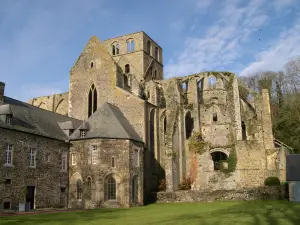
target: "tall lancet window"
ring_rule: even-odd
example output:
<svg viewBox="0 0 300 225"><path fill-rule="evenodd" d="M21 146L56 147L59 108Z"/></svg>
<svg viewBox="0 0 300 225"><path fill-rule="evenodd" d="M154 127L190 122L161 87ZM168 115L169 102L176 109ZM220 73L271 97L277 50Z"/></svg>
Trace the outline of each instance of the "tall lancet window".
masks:
<svg viewBox="0 0 300 225"><path fill-rule="evenodd" d="M95 84L93 84L90 89L88 99L88 117L90 117L97 109L97 91L94 85Z"/></svg>

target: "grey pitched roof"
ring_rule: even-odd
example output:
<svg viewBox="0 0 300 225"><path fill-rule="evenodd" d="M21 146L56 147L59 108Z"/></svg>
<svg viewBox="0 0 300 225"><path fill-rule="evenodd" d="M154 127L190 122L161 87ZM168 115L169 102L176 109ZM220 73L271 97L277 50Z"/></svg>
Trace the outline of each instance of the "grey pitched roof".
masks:
<svg viewBox="0 0 300 225"><path fill-rule="evenodd" d="M64 130L74 130L75 129L73 124L72 121L67 121L65 122L60 122L58 123L61 129Z"/></svg>
<svg viewBox="0 0 300 225"><path fill-rule="evenodd" d="M72 118L39 108L31 105L8 97L4 97L4 104L9 106L12 112L13 116L12 121L12 125L5 124L0 121L0 127L30 133L39 135L60 140L67 140L68 138L65 134L60 127L60 124L69 121L72 123L75 129L79 127L82 121Z"/></svg>
<svg viewBox="0 0 300 225"><path fill-rule="evenodd" d="M73 140L79 139L100 138L125 139L132 140L140 142L143 142L139 135L137 133L123 114L118 107L106 102L86 121L88 123L89 127L85 137L80 137L80 132L81 126L71 135L70 139Z"/></svg>

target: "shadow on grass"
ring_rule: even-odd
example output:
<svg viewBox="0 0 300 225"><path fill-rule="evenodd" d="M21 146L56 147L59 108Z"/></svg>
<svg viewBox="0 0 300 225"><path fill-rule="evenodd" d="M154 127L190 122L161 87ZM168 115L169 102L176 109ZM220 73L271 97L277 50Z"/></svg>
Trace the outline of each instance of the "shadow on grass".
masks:
<svg viewBox="0 0 300 225"><path fill-rule="evenodd" d="M164 222L177 221L180 225L189 222L193 224L206 225L220 225L218 224L227 225L231 224L264 225L284 225L288 224L295 225L300 225L300 204L288 202L288 201L246 201L231 207L220 210L213 210L205 215L196 213L184 214L180 215L169 220L165 220Z"/></svg>
<svg viewBox="0 0 300 225"><path fill-rule="evenodd" d="M48 213L34 214L11 216L0 217L0 224L8 225L19 224L38 224L49 223L51 220L51 224L55 225L56 224L71 224L69 225L78 224L85 224L93 220L109 220L116 219L120 216L119 212L129 210L125 209L119 208L121 209L95 209L87 210L76 212L58 212Z"/></svg>

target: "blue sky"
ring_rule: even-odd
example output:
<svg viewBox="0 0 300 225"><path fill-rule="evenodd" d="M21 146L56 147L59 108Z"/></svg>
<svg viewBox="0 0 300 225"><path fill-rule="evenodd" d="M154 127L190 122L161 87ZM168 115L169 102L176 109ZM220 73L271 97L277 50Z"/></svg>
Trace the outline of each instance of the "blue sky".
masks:
<svg viewBox="0 0 300 225"><path fill-rule="evenodd" d="M231 71L243 76L264 70L280 70L289 58L300 55L300 0L151 0L134 0L130 1L114 0L0 0L0 81L6 82L6 95L15 98L26 101L33 97L68 91L69 83L69 71L77 59L90 37L94 34L101 40L121 35L143 30L162 46L163 50L165 78L180 76L205 71L214 70Z"/></svg>

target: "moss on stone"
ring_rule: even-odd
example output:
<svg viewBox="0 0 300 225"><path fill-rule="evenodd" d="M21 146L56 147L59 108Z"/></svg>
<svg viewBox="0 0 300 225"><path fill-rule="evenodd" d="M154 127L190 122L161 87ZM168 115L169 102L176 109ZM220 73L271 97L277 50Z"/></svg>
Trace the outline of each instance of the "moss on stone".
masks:
<svg viewBox="0 0 300 225"><path fill-rule="evenodd" d="M189 142L189 150L193 152L197 153L201 155L206 151L209 144L203 140L201 132L196 132L190 137Z"/></svg>

